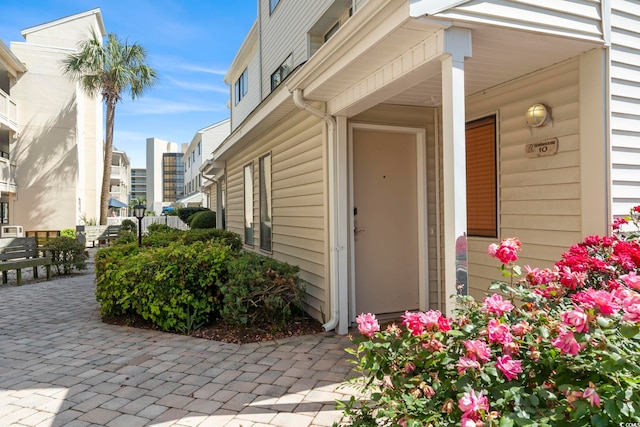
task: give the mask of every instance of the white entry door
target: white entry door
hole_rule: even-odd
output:
[[[355,128],[353,132],[353,176],[355,267],[355,280],[356,314],[369,312],[377,314],[402,312],[419,308],[419,274],[417,178],[417,151],[416,134]]]

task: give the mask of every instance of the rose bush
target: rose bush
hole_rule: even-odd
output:
[[[400,326],[392,324],[381,330],[374,315],[362,314],[356,319],[362,336],[353,339],[355,346],[346,350],[355,357],[356,369],[363,377],[353,379],[363,387],[364,397],[339,404],[345,413],[345,425],[358,426],[554,426],[606,426],[640,422],[640,276],[636,274],[640,264],[640,245],[637,232],[622,232],[621,227],[632,222],[637,226],[640,218],[640,207],[635,207],[628,218],[615,220],[611,237],[591,236],[570,248],[552,268],[542,269],[527,267],[522,271],[516,264],[521,245],[517,237],[489,246],[488,252],[502,263],[501,269],[508,282],[494,282],[489,289],[502,291],[477,302],[470,297],[460,297],[454,318],[447,318],[437,311],[405,313]]]

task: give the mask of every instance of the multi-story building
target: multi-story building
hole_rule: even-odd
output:
[[[17,192],[16,179],[16,163],[11,158],[10,153],[11,149],[19,135],[18,116],[18,101],[10,95],[15,81],[28,71],[24,65],[9,49],[0,39],[0,223],[5,224],[9,223],[13,216],[11,212]]]
[[[100,182],[103,158],[102,113],[102,100],[98,97],[87,96],[77,84],[61,73],[60,61],[74,50],[79,42],[93,31],[101,36],[106,34],[100,10],[92,10],[28,28],[22,31],[25,42],[10,42],[10,51],[0,42],[0,192],[0,217],[3,221],[21,225],[27,230],[57,230],[74,227],[84,218],[97,218],[99,213]]]
[[[147,194],[147,188],[146,169],[142,168],[131,168],[130,183],[130,192],[129,203],[135,201],[146,200]]]
[[[550,2],[430,0],[321,0],[310,2],[287,0],[259,0],[258,16],[224,79],[231,86],[231,134],[214,153],[210,170],[226,187],[226,227],[242,234],[246,248],[297,264],[307,284],[307,310],[318,318],[327,315],[326,329],[337,327],[342,333],[360,312],[396,314],[405,310],[430,308],[450,312],[455,305],[450,297],[460,291],[480,298],[492,280],[501,280],[494,261],[485,254],[488,243],[516,235],[523,243],[521,263],[549,267],[567,247],[591,234],[607,234],[613,219],[627,214],[632,206],[640,204],[640,125],[638,79],[640,75],[640,11],[635,0]]]
[[[184,206],[200,206],[209,208],[215,211],[215,190],[209,192],[209,187],[214,183],[211,179],[202,173],[201,167],[211,155],[211,154],[230,133],[230,120],[226,119],[197,131],[192,139],[183,156],[184,176],[184,197],[177,202]],[[213,194],[214,200],[211,199]]]
[[[112,162],[110,182],[110,191],[109,206],[114,216],[127,216],[128,205],[130,190],[129,184],[131,179],[130,174],[130,162],[127,154],[123,151],[118,150],[114,148],[112,156]]]
[[[177,143],[167,141],[157,138],[147,138],[146,158],[146,195],[147,209],[159,214],[161,213],[163,208],[169,206],[183,196],[184,182],[184,171],[182,161],[183,152],[186,148],[186,144],[182,144],[179,149]]]

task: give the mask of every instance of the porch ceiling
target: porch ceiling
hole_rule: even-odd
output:
[[[576,56],[599,45],[593,42],[582,41],[503,28],[476,25],[466,27],[472,30],[472,57],[465,60],[465,94],[471,95]],[[357,93],[357,86],[404,53],[438,32],[444,27],[414,19],[409,19],[370,49],[363,53],[343,67],[333,77],[310,82],[304,89],[305,98],[329,103],[343,92],[353,90]],[[440,60],[433,60],[426,66],[407,74],[394,83],[393,90],[381,91],[374,103],[382,103],[415,106],[439,106],[441,102],[441,83]],[[364,101],[359,105],[355,104],[342,111],[330,111],[351,116],[357,114],[370,106],[372,100]]]

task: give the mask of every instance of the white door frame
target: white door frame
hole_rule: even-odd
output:
[[[350,261],[349,274],[349,318],[351,322],[355,321],[356,314],[355,269],[355,252],[354,217],[353,143],[353,136],[354,130],[369,130],[392,133],[412,134],[416,136],[417,184],[417,214],[418,222],[417,226],[418,234],[418,283],[420,310],[426,310],[429,305],[428,262],[428,241],[426,231],[428,227],[427,204],[427,167],[426,144],[426,129],[420,128],[386,125],[380,125],[360,123],[349,123],[348,130],[348,179],[349,195],[348,199],[349,243],[349,257]]]

